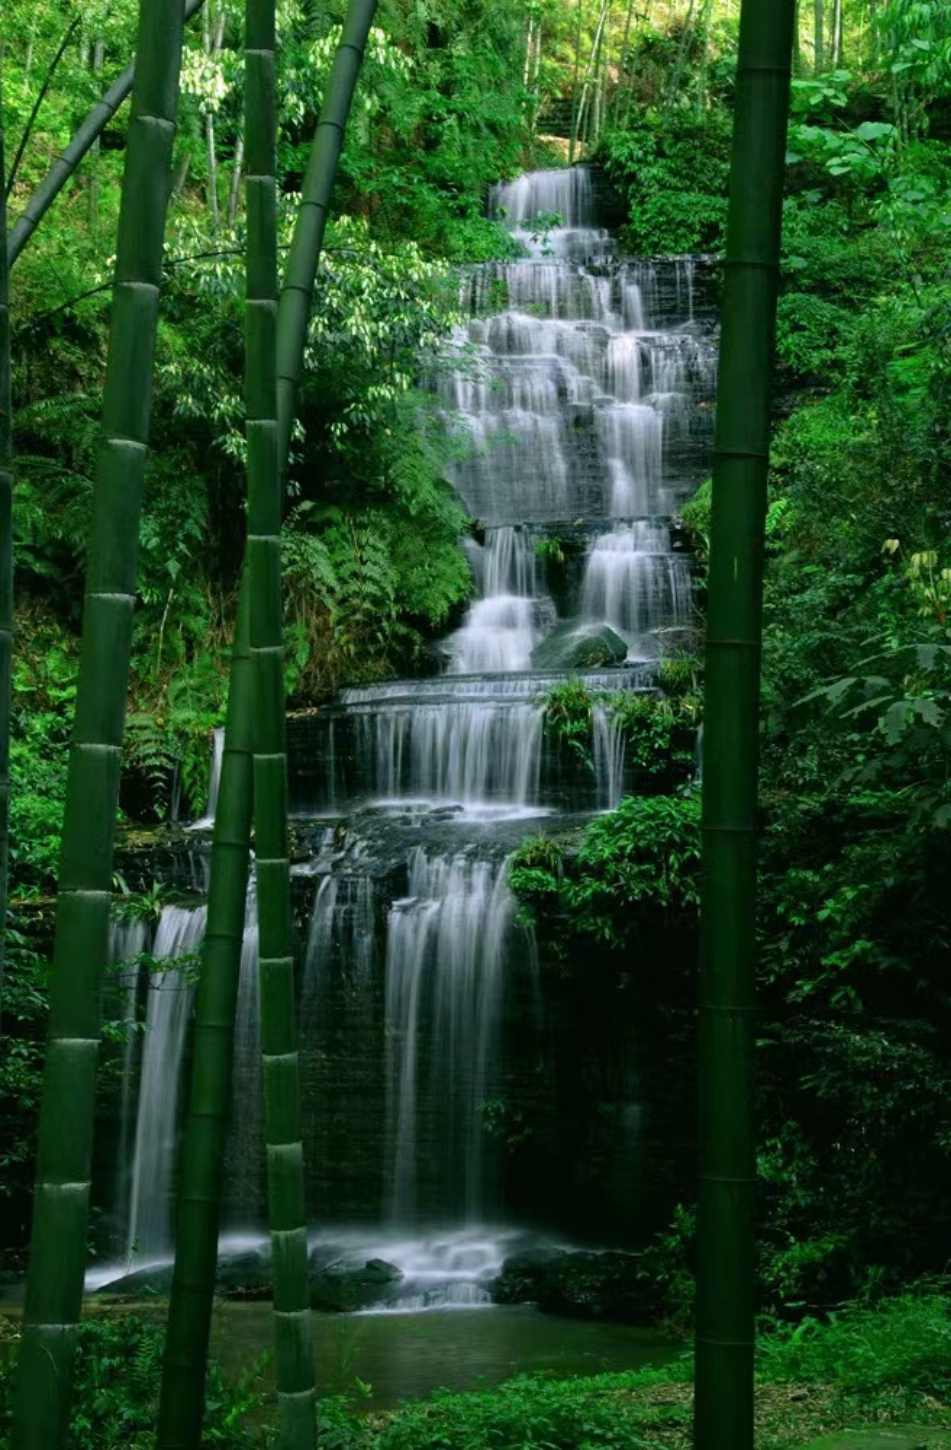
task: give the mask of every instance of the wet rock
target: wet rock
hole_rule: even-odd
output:
[[[269,1253],[257,1250],[249,1250],[220,1258],[217,1269],[217,1286],[222,1296],[229,1299],[248,1302],[267,1300],[272,1297],[272,1285]]]
[[[341,1260],[328,1265],[312,1278],[310,1287],[311,1305],[313,1309],[335,1313],[350,1312],[384,1303],[403,1277],[401,1269],[382,1260],[374,1259],[365,1262]]]
[[[533,652],[531,662],[533,669],[587,669],[624,664],[629,646],[610,626],[580,627],[576,625],[566,625],[552,632]]]
[[[533,1303],[543,1311],[579,1318],[648,1326],[655,1322],[656,1316],[650,1284],[644,1276],[639,1256],[616,1251],[592,1252],[565,1252],[534,1250],[512,1256],[506,1260],[493,1287],[493,1298],[500,1304]]]
[[[170,1263],[163,1265],[152,1265],[128,1273],[99,1287],[95,1292],[102,1297],[141,1298],[167,1295],[170,1291],[174,1266]]]

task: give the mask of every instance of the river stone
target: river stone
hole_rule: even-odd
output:
[[[644,1276],[639,1256],[616,1251],[592,1252],[566,1252],[534,1250],[511,1256],[504,1263],[492,1291],[495,1302],[506,1304],[532,1302],[542,1311],[591,1320],[604,1320],[644,1326],[652,1325],[656,1318],[650,1284]]]
[[[607,625],[587,627],[568,624],[557,629],[535,648],[531,657],[532,670],[591,669],[623,664],[627,659],[628,646],[620,636]]]
[[[310,1288],[311,1305],[313,1309],[335,1313],[351,1312],[385,1302],[404,1275],[399,1268],[380,1259],[365,1261],[342,1260],[329,1265],[312,1278]]]

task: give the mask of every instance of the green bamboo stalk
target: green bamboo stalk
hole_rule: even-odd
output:
[[[207,916],[195,1013],[193,1065],[187,1116],[182,1141],[175,1265],[170,1300],[158,1419],[157,1450],[196,1450],[200,1443],[208,1347],[215,1282],[223,1172],[231,1104],[234,1029],[248,882],[253,789],[251,723],[254,709],[249,644],[249,593],[242,579],[231,668],[222,765],[214,825]]]
[[[284,689],[281,562],[282,489],[278,453],[276,349],[278,301],[274,0],[246,0],[246,209],[247,213],[246,398],[248,462],[248,572],[251,597],[250,624],[252,674],[254,682],[254,812],[259,933],[259,980],[264,1121],[271,1244],[280,1450],[313,1450],[316,1435],[314,1365],[309,1285],[299,1062],[292,942]]]
[[[242,580],[210,875],[208,922],[196,1008],[194,1067],[183,1139],[175,1268],[169,1306],[168,1329],[161,1391],[157,1450],[197,1450],[201,1439],[202,1410],[217,1259],[217,1236],[222,1190],[225,1140],[231,1105],[232,1041],[245,911],[252,803],[252,748],[254,700],[250,662],[250,598],[247,567]],[[318,179],[309,192],[316,203],[329,203],[340,152],[340,140],[356,82],[338,56],[322,113],[340,122],[317,125],[308,173]],[[324,227],[296,228],[287,270],[300,278],[308,265],[316,273]],[[299,349],[295,375],[302,371],[306,327],[296,327],[292,339],[283,336],[293,312],[285,307],[277,315],[277,348],[288,356],[294,342]],[[366,13],[366,0],[353,0],[341,44],[352,48],[359,37],[353,12]],[[288,453],[278,438],[277,471],[283,475]],[[266,1006],[262,1006],[262,1048],[273,1046],[273,1036],[264,1036]],[[311,1398],[306,1389],[297,1402],[304,1418]],[[280,1272],[290,1273],[281,1259]],[[313,153],[326,151],[322,160]]]
[[[583,12],[583,0],[577,0],[576,19],[575,48],[571,100],[571,113],[569,131],[569,166],[574,164],[577,143],[579,88],[580,79]]]
[[[302,189],[291,247],[285,271],[279,306],[277,371],[278,381],[278,454],[283,473],[287,460],[301,374],[318,261],[322,245],[347,122],[367,40],[376,13],[378,0],[350,0],[341,38],[322,104]]]
[[[755,938],[757,769],[763,561],[774,335],[778,288],[784,166],[795,0],[742,0],[719,369],[707,621],[703,794],[703,860],[701,902],[699,1193],[695,1428],[695,1450],[753,1450],[753,1413],[755,1131],[752,1104],[756,954]]]
[[[7,239],[7,254],[10,267],[14,265],[42,219],[65,185],[75,174],[80,164],[132,90],[135,71],[134,61],[120,75],[96,104],[38,187],[9,232]],[[186,0],[185,11],[186,22],[199,12],[206,0]]]
[[[8,834],[10,779],[10,725],[12,670],[13,584],[12,503],[13,492],[12,363],[9,300],[9,273],[5,244],[0,250],[0,1005],[2,1000],[8,890]],[[5,241],[7,225],[2,90],[0,86],[0,242]]]
[[[94,486],[76,711],[67,785],[53,955],[49,1028],[40,1119],[32,1240],[13,1427],[13,1450],[59,1450],[67,1434],[71,1375],[84,1276],[102,971],[106,956],[120,762],[130,656],[142,483],[148,441],[153,361],[161,279],[169,167],[174,136],[184,5],[163,0],[141,0],[135,81],[122,192],[100,448]]]

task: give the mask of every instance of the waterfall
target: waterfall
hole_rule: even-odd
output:
[[[213,734],[212,752],[209,771],[209,783],[207,803],[204,814],[190,825],[192,829],[209,829],[214,825],[223,760],[225,732],[223,728],[217,728]]]
[[[481,598],[471,606],[466,621],[451,639],[452,672],[462,674],[528,671],[530,667],[532,651],[543,635],[540,628],[541,600],[536,600],[536,574],[533,541],[526,531],[510,527],[491,530],[484,546],[475,545],[475,575],[481,586]]]
[[[594,1073],[589,1042],[563,1075],[565,1045],[509,882],[509,862],[531,816],[584,818],[616,807],[632,781],[622,731],[608,697],[653,685],[666,638],[691,622],[689,561],[673,546],[672,520],[704,470],[716,368],[700,273],[689,260],[625,261],[599,223],[591,173],[581,167],[530,173],[492,189],[490,213],[505,220],[523,252],[509,260],[467,268],[460,277],[460,325],[446,363],[430,379],[454,446],[445,472],[474,524],[464,546],[475,589],[432,652],[438,675],[356,685],[288,723],[291,798],[295,815],[294,910],[310,914],[300,980],[304,1134],[314,1226],[354,1244],[400,1266],[406,1279],[386,1292],[390,1308],[483,1303],[485,1282],[519,1238],[503,1215],[520,1210],[546,1124],[526,1151],[519,1114],[577,1071]],[[133,1023],[145,999],[145,1036],[131,1036],[123,1057],[121,1156],[132,1164],[116,1191],[127,1203],[128,1251],[140,1261],[169,1253],[176,1142],[193,992],[172,963],[201,940],[205,908],[163,911],[152,950],[170,965],[127,983],[120,1012]],[[252,891],[245,924],[236,1015],[232,1126],[226,1158],[226,1220],[233,1229],[260,1228],[264,1217],[257,925]],[[569,676],[593,696],[590,749],[594,770],[559,753],[544,731],[546,696]],[[214,822],[225,739],[217,730],[212,755],[205,830]],[[194,852],[190,864],[194,887],[207,890],[207,855]],[[113,954],[133,957],[148,940],[126,932]],[[621,1112],[632,1168],[636,1122]],[[624,639],[628,658],[605,633],[605,624]],[[579,632],[595,652],[577,652]]]
[[[193,988],[178,966],[172,965],[153,973],[149,982],[131,1177],[127,1256],[130,1261],[146,1262],[171,1252],[172,1191],[178,1130],[178,1108],[187,1028],[192,1008]],[[205,929],[206,907],[169,906],[163,910],[156,931],[152,954],[157,961],[173,963],[196,950]]]
[[[235,1017],[231,1124],[226,1157],[228,1220],[234,1228],[243,1229],[263,1221],[263,1142],[259,999],[259,948],[256,898],[253,881],[249,887],[243,936]]]
[[[134,1128],[133,1105],[141,1042],[137,1029],[139,995],[143,969],[138,959],[149,948],[151,935],[148,923],[141,919],[110,922],[108,945],[108,959],[112,966],[125,968],[118,976],[119,1017],[124,1033],[119,1110],[119,1132],[114,1200],[118,1220],[125,1227],[125,1212],[129,1196],[132,1144]]]
[[[600,806],[606,810],[613,810],[619,805],[623,790],[625,759],[625,740],[614,713],[602,703],[597,703],[593,710],[593,722],[594,763]]]
[[[490,701],[466,699],[461,685],[459,697],[435,704],[419,703],[407,707],[383,708],[359,716],[357,732],[358,750],[374,768],[375,794],[383,800],[416,799],[478,807],[493,801],[513,809],[529,806],[536,800],[542,741],[543,713],[541,705],[517,699]]]
[[[668,529],[662,524],[639,521],[596,538],[589,552],[583,588],[582,609],[584,618],[591,622],[606,622],[637,649],[649,648],[649,635],[666,627],[685,624],[689,620],[690,600],[690,578],[686,559],[670,551]]]
[[[385,974],[388,1102],[391,1147],[390,1208],[394,1223],[412,1222],[417,1212],[418,1156],[423,1154],[436,1160],[444,1194],[471,1221],[486,1212],[482,1113],[499,1047],[506,939],[514,923],[516,903],[508,885],[508,860],[501,863],[464,856],[432,857],[418,847],[410,862],[408,896],[393,903],[389,917]]]

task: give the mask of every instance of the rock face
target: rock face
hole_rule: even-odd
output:
[[[493,1287],[493,1298],[499,1304],[534,1303],[542,1311],[591,1320],[604,1320],[649,1327],[656,1319],[651,1286],[644,1277],[639,1256],[620,1252],[568,1252],[533,1250],[506,1259]]]
[[[531,662],[534,670],[593,669],[624,664],[629,646],[610,626],[584,627],[571,624],[559,628],[547,637],[533,652]]]
[[[382,1260],[375,1259],[361,1263],[357,1261],[338,1261],[321,1269],[311,1281],[310,1292],[312,1309],[335,1313],[350,1312],[383,1303],[403,1278],[402,1273],[397,1267]]]

